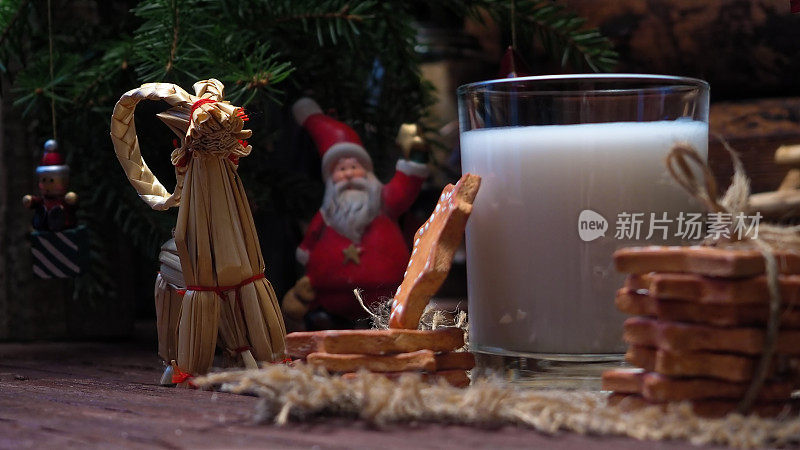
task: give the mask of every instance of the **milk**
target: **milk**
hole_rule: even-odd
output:
[[[680,212],[700,212],[699,207],[669,178],[664,165],[665,156],[675,142],[689,142],[703,157],[707,156],[708,124],[691,120],[515,127],[470,130],[461,134],[462,170],[482,176],[482,182],[467,228],[467,264],[471,350],[500,354],[584,354],[621,353],[626,348],[621,339],[624,316],[614,308],[615,291],[621,287],[625,276],[615,272],[611,255],[619,247],[640,244],[661,245],[680,242],[673,236],[676,225],[671,225],[668,241],[660,232],[645,241],[651,211],[675,220]],[[578,219],[583,210],[591,210],[605,218],[609,224],[605,235],[589,242],[580,239]],[[617,239],[614,234],[619,213],[645,213],[640,239]]]

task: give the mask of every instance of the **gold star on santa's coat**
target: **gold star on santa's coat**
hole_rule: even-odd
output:
[[[344,255],[344,259],[343,264],[347,264],[350,261],[357,265],[361,264],[360,263],[360,254],[362,251],[362,249],[351,243],[350,246],[342,250]]]

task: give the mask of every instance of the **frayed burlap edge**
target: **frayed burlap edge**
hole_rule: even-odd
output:
[[[339,416],[359,418],[375,426],[416,421],[482,426],[517,425],[552,434],[562,431],[596,435],[620,435],[642,440],[684,440],[696,445],[716,444],[740,448],[755,448],[769,446],[786,446],[800,443],[800,418],[796,414],[775,419],[769,419],[731,414],[721,419],[706,419],[696,416],[688,403],[669,405],[665,411],[657,406],[630,412],[607,404],[607,393],[594,391],[538,390],[516,387],[499,379],[474,380],[468,388],[455,388],[443,382],[436,384],[427,383],[417,374],[406,374],[395,381],[366,371],[359,373],[355,379],[346,380],[298,362],[289,365],[270,365],[257,370],[218,372],[196,379],[195,384],[203,388],[217,387],[223,391],[240,394],[254,394],[260,397],[254,418],[260,422],[272,422],[281,425],[318,416]],[[456,326],[467,331],[468,324],[465,312],[454,311],[447,313],[433,309],[428,306],[421,320],[420,329],[434,329],[444,326]],[[379,303],[369,310],[373,328],[384,329],[388,326],[389,301]]]
[[[423,311],[418,328],[424,330],[435,329],[443,327],[454,327],[461,328],[465,333],[465,347],[468,346],[468,339],[469,333],[467,313],[458,307],[452,311],[443,310],[439,309],[432,304],[428,304]],[[373,329],[388,329],[393,299],[389,298],[385,298],[372,304],[368,307],[364,302],[358,289],[353,292],[355,298],[368,315]]]
[[[293,366],[271,365],[258,370],[213,373],[194,381],[200,387],[218,386],[222,391],[255,394],[261,398],[255,414],[257,421],[272,421],[279,425],[320,415],[334,415],[360,418],[374,425],[419,421],[486,426],[508,424],[524,426],[549,434],[564,431],[600,435],[622,435],[642,440],[685,440],[697,445],[714,444],[745,448],[792,445],[800,442],[800,417],[794,415],[777,419],[769,419],[733,414],[721,419],[703,419],[695,416],[688,404],[671,405],[666,412],[655,407],[629,412],[606,405],[606,394],[598,392],[520,389],[498,380],[477,380],[467,388],[457,388],[444,384],[428,384],[415,374],[408,374],[395,381],[365,371],[352,380],[345,380],[296,362]]]
[[[359,373],[356,379],[344,380],[296,361],[292,366],[273,365],[257,370],[212,373],[194,381],[200,387],[218,387],[224,391],[241,394],[255,394],[261,398],[255,413],[255,420],[283,425],[293,420],[300,421],[319,415],[355,417],[377,426],[417,421],[483,426],[510,425],[524,426],[549,434],[564,431],[598,435],[622,435],[641,440],[684,440],[696,445],[713,444],[744,448],[783,446],[800,443],[800,418],[796,415],[773,419],[732,414],[722,419],[704,419],[696,416],[688,403],[670,405],[666,412],[656,407],[629,412],[607,405],[607,394],[593,391],[537,390],[516,387],[497,379],[475,380],[468,388],[456,388],[443,383],[433,385],[423,381],[418,374],[406,374],[396,381],[368,372]],[[443,326],[455,326],[468,330],[466,314],[462,312],[443,313],[429,307],[423,315],[420,328],[433,329]],[[387,328],[389,307],[387,301],[370,310],[374,328]]]

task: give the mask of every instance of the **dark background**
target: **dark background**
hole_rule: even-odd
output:
[[[800,58],[800,15],[789,14],[789,0],[560,0],[612,39],[619,54],[618,72],[679,75],[703,78],[711,84],[711,130],[723,134],[742,155],[755,192],[775,189],[787,170],[772,163],[772,155],[779,145],[800,143],[800,84],[797,80]],[[30,275],[30,247],[24,239],[32,213],[21,207],[21,195],[36,192],[34,173],[41,145],[39,137],[27,135],[27,125],[18,112],[5,97],[0,112],[2,138],[0,149],[0,340],[115,338],[131,335],[136,320],[153,320],[152,289],[156,265],[111,224],[99,235],[114,251],[116,294],[112,300],[75,298],[72,281],[41,281]],[[413,232],[415,220],[424,219],[440,187],[458,175],[458,163],[450,152],[457,147],[455,88],[462,83],[497,77],[498,64],[510,37],[491,23],[464,21],[432,6],[418,10],[418,35],[423,75],[437,87],[437,98],[426,124],[438,132],[440,144],[431,150],[438,169],[404,225]],[[293,255],[304,224],[275,212],[284,209],[260,202],[254,212],[270,276],[280,296],[299,274]],[[318,158],[306,134],[293,123],[286,108],[264,113],[281,118],[282,134],[276,140],[278,149],[292,149],[282,160],[287,173],[299,173],[318,178]],[[541,49],[524,55],[534,75],[570,72]],[[730,161],[712,137],[710,160],[721,184],[725,185],[731,173]],[[134,1],[99,2],[100,16],[128,11]],[[457,275],[446,288],[448,296],[464,295],[463,274]],[[84,2],[67,3],[78,18]],[[166,143],[172,139],[165,127],[164,134],[151,137]],[[319,184],[308,198],[309,204],[319,200]],[[169,167],[156,172],[170,183]],[[262,175],[249,172],[246,163],[242,166],[243,177]],[[155,114],[154,106],[143,106],[142,114]],[[385,170],[377,175],[385,179],[392,174]],[[113,158],[110,147],[103,155]],[[264,193],[253,192],[254,199]]]

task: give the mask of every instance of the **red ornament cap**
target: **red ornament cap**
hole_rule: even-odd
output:
[[[506,51],[500,63],[499,78],[510,78],[530,76],[531,75],[531,71],[519,53],[511,46],[509,46]]]
[[[371,158],[364,148],[361,140],[357,133],[347,124],[324,114],[319,106],[312,98],[302,98],[293,105],[292,109],[296,122],[305,128],[310,134],[322,159],[322,172],[324,180],[328,178],[333,167],[338,160],[345,157],[355,157],[369,172],[373,170]]]
[[[40,164],[36,169],[37,173],[62,173],[69,174],[69,168],[65,163],[65,158],[58,150],[58,145],[56,141],[50,138],[44,145],[44,151],[45,151]]]
[[[64,156],[57,152],[46,152],[42,158],[40,166],[64,165],[65,161]]]
[[[56,140],[50,139],[45,142],[44,147],[44,154],[41,161],[40,166],[52,166],[63,165],[65,164],[65,160],[62,154],[58,152],[58,145]]]
[[[315,114],[308,117],[302,125],[309,131],[319,151],[321,156],[331,149],[335,144],[344,143],[349,143],[360,146],[363,145],[360,138],[354,130],[346,124],[323,114]]]

